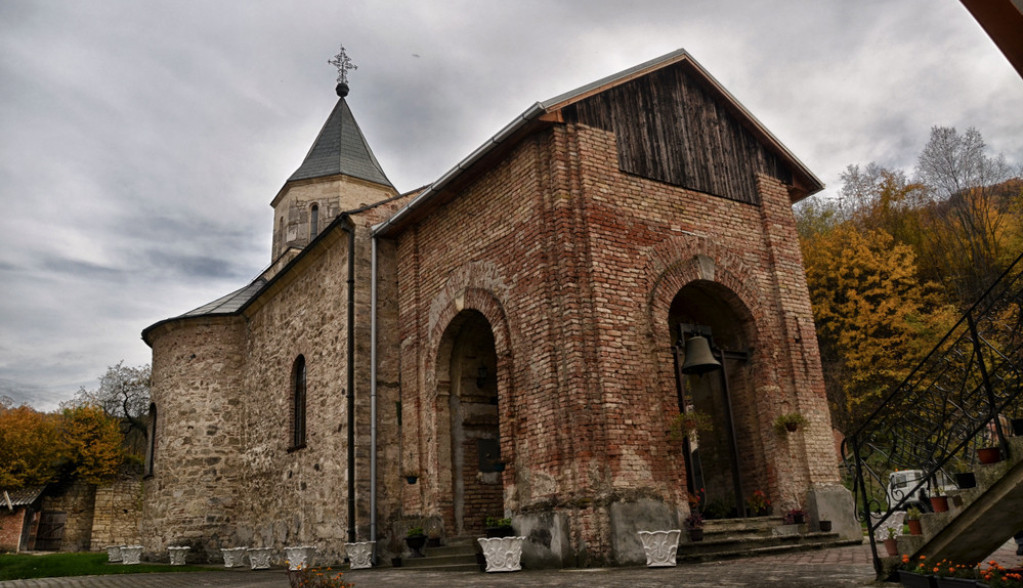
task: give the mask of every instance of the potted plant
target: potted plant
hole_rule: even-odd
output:
[[[780,415],[775,419],[773,427],[776,433],[780,435],[797,431],[800,427],[808,424],[808,422],[799,412],[793,412]]]
[[[926,556],[920,556],[916,563],[911,563],[909,556],[904,554],[902,557],[902,564],[898,572],[900,582],[903,587],[908,588],[935,588],[934,579],[930,574],[930,570],[926,566]]]
[[[511,525],[511,518],[487,517],[485,520],[485,529],[486,537],[491,538],[509,537],[514,536],[514,530]]]
[[[930,497],[930,502],[935,513],[946,512],[948,511],[948,501],[947,496],[942,496],[942,489],[936,485],[934,488],[934,495]]]
[[[898,549],[897,540],[898,530],[894,527],[889,527],[887,530],[887,537],[884,541],[885,548],[888,556],[898,556]]]
[[[974,472],[959,472],[954,474],[954,479],[958,488],[963,489],[967,489],[976,487],[976,478]]]
[[[919,508],[911,507],[907,509],[905,516],[911,535],[922,535],[922,529],[920,519],[922,514]]]
[[[792,509],[785,514],[784,520],[784,524],[793,525],[802,525],[805,521],[805,512],[801,509]]]
[[[830,533],[832,529],[832,521],[825,519],[821,519],[823,520],[819,520],[818,527],[819,525],[819,531],[825,533]]]
[[[708,432],[713,430],[713,421],[710,415],[697,410],[694,410],[676,415],[672,418],[669,428],[669,435],[672,440],[676,442],[697,432]]]
[[[525,537],[514,536],[514,530],[511,525],[511,518],[487,517],[485,523],[487,537],[477,539],[484,558],[486,572],[506,572],[517,571],[521,569],[520,563],[523,543]]]
[[[411,557],[417,558],[426,556],[421,551],[428,539],[424,532],[423,527],[419,526],[409,528],[405,540],[406,543],[412,552]]]
[[[1001,461],[1001,449],[997,446],[990,446],[988,447],[982,447],[977,449],[978,459],[981,464],[991,464]]]
[[[694,510],[685,520],[684,524],[690,541],[697,542],[704,540],[704,519],[702,515],[698,510]]]
[[[760,516],[765,516],[770,514],[770,507],[771,503],[764,492],[758,489],[754,491],[750,498],[746,500],[747,509],[751,515]]]

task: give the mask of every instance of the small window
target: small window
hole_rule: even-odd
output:
[[[145,465],[145,476],[152,476],[154,471],[155,454],[156,444],[157,418],[157,408],[155,404],[151,403],[149,407],[149,422],[147,431],[148,437],[148,441]]]
[[[310,241],[318,234],[318,204],[314,203],[311,207],[310,214]]]
[[[292,406],[291,449],[298,449],[304,447],[306,442],[306,367],[304,356],[300,355],[295,360],[292,373]]]

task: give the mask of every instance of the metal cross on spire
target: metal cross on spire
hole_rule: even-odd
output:
[[[349,71],[357,69],[357,66],[352,63],[350,58],[347,54],[342,44],[338,53],[332,59],[328,60],[328,63],[335,66],[338,71],[337,83],[347,85]]]

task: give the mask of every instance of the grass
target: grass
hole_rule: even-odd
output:
[[[56,553],[46,555],[0,554],[0,581],[9,580],[54,577],[167,572],[184,572],[209,571],[216,568],[193,566],[172,566],[164,564],[150,564],[144,563],[136,565],[108,564],[106,553]]]

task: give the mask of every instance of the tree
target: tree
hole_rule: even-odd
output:
[[[904,378],[917,362],[947,330],[953,315],[938,296],[934,285],[919,282],[914,251],[882,230],[863,230],[851,222],[844,222],[811,239],[801,239],[810,295],[813,307],[827,388],[836,427],[848,431],[876,406],[878,401]]]
[[[100,384],[98,390],[88,390],[83,387],[79,389],[70,406],[94,404],[100,406],[108,415],[124,421],[127,425],[127,434],[133,429],[145,435],[148,429],[146,419],[149,411],[150,397],[151,367],[147,364],[135,367],[124,366],[124,360],[108,368],[105,374],[99,378]]]
[[[105,412],[103,408],[95,405],[87,405],[64,409],[59,425],[59,442],[64,467],[61,473],[64,477],[77,479],[92,484],[98,484],[115,476],[125,458],[119,422]]]
[[[55,477],[61,457],[61,445],[53,441],[57,438],[57,419],[52,415],[38,412],[26,405],[15,408],[0,408],[0,488],[11,489],[44,484],[50,481]]]

